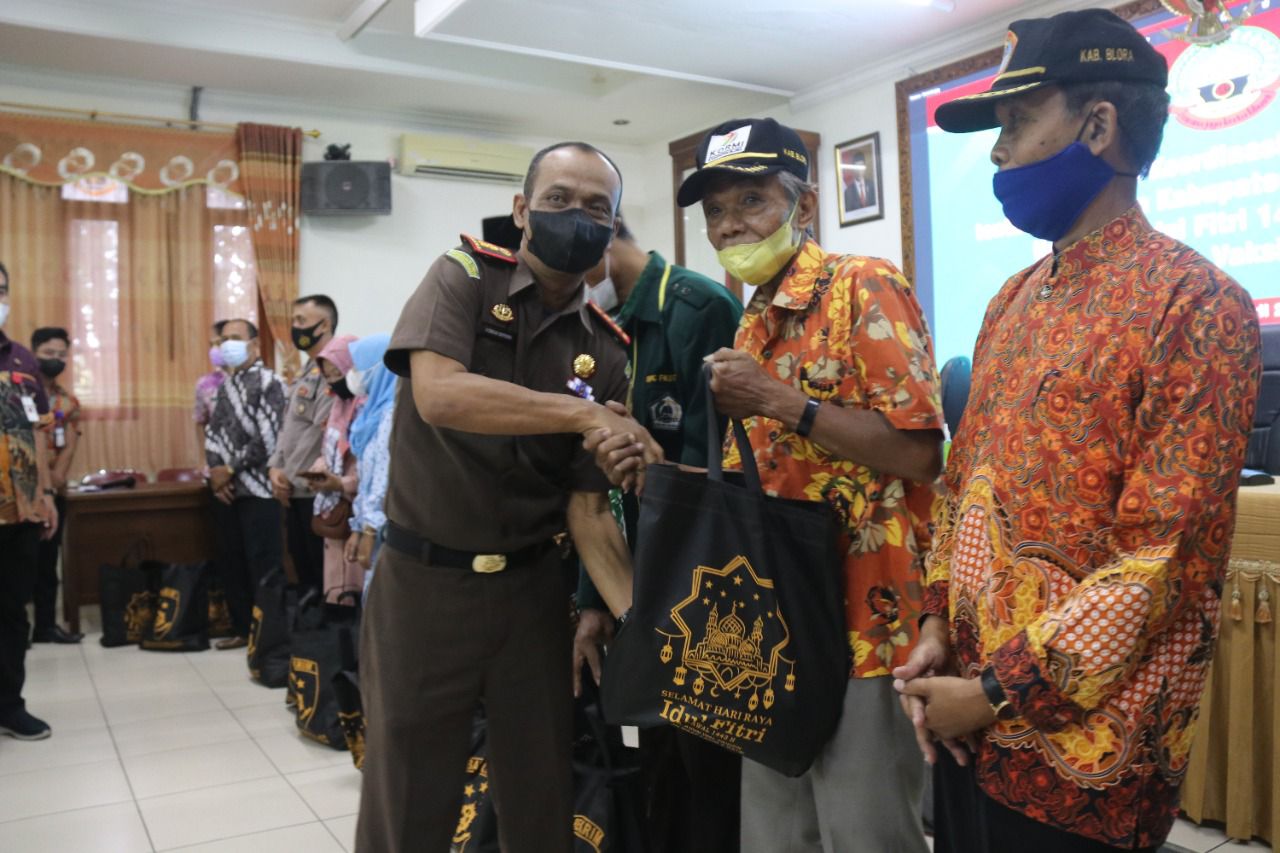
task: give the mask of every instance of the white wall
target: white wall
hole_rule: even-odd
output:
[[[386,216],[302,217],[300,287],[302,293],[325,292],[339,304],[342,332],[359,335],[391,330],[403,304],[435,257],[457,244],[460,231],[479,235],[483,217],[509,212],[517,186],[392,175],[393,214]],[[354,159],[381,160],[395,156],[398,136],[405,131],[485,136],[477,133],[391,119],[369,122],[327,112],[314,106],[277,102],[250,102],[225,94],[207,91],[202,102],[200,118],[221,122],[254,121],[320,129],[320,140],[305,139],[305,160],[320,160],[327,143],[351,144]],[[79,76],[0,66],[0,101],[160,116],[186,116],[189,92],[181,87]],[[671,255],[673,242],[669,159],[665,143],[647,146],[601,145],[618,164],[624,176],[623,209],[632,228],[648,246]],[[536,149],[556,139],[488,136]]]
[[[882,80],[815,105],[797,110],[786,110],[772,114],[780,121],[793,127],[819,133],[822,141],[819,168],[821,215],[821,243],[826,251],[883,257],[901,267],[902,253],[895,95],[894,82]],[[884,206],[884,219],[841,228],[839,216],[840,194],[837,189],[834,146],[843,142],[879,131],[882,161],[882,180],[880,191]]]

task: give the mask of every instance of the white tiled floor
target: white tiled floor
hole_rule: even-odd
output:
[[[30,710],[54,727],[52,739],[25,744],[0,736],[0,848],[6,853],[141,853],[175,850],[211,853],[339,853],[352,850],[361,778],[348,755],[300,738],[283,701],[283,690],[269,690],[249,681],[243,650],[186,654],[144,652],[132,647],[103,649],[93,633],[79,646],[36,645],[28,654],[27,702]]]
[[[331,750],[299,737],[283,701],[283,691],[266,689],[249,681],[242,651],[172,654],[144,652],[134,648],[103,649],[93,633],[79,646],[36,645],[29,653],[26,695],[30,709],[54,727],[52,739],[24,744],[0,736],[0,836],[3,853],[152,853],[177,849],[197,853],[340,853],[352,850],[361,779],[347,753]],[[1193,853],[1269,850],[1265,844],[1232,842],[1216,829],[1179,821],[1169,842]]]

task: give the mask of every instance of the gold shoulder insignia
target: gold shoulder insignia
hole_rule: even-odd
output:
[[[587,301],[587,305],[591,311],[609,330],[624,346],[629,346],[631,342],[630,336],[603,310],[593,302]]]
[[[461,249],[454,248],[446,252],[446,256],[461,265],[470,277],[477,280],[481,278],[479,268],[474,258]]]
[[[510,250],[493,243],[465,234],[459,235],[473,253],[508,263],[513,264],[517,263],[516,255]]]

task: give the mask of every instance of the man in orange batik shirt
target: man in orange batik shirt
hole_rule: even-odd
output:
[[[1221,587],[1234,524],[1235,494],[1257,395],[1260,350],[1256,312],[1244,289],[1190,248],[1153,229],[1136,202],[1136,182],[1156,158],[1168,109],[1165,61],[1132,25],[1096,8],[1012,23],[1004,66],[990,90],[941,105],[936,118],[944,131],[1002,130],[992,153],[995,192],[1013,225],[1054,245],[1054,253],[1010,279],[991,302],[975,348],[970,399],[947,462],[949,497],[928,565],[927,616],[912,661],[896,673],[927,755],[935,754],[929,732],[949,742],[938,754],[935,788],[937,853],[1033,850],[1040,853],[1156,850],[1171,830],[1218,623]]]

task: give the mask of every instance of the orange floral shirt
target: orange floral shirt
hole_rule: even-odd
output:
[[[1154,230],[1137,208],[1009,280],[991,303],[976,345],[969,402],[951,449],[945,477],[949,494],[928,563],[926,612],[950,616],[952,645],[963,676],[974,677],[990,664],[1017,714],[987,729],[976,759],[978,783],[996,801],[1041,822],[1124,849],[1159,845],[1171,829],[1218,622],[1221,586],[1234,525],[1235,495],[1256,400],[1260,361],[1257,315],[1245,291],[1195,251]]]
[[[877,410],[899,429],[942,429],[943,419],[932,344],[925,319],[909,283],[893,265],[881,259],[825,253],[815,242],[806,240],[772,300],[758,290],[743,316],[734,348],[752,354],[770,376],[835,406]],[[851,677],[885,676],[904,661],[917,638],[923,587],[923,556],[930,544],[929,522],[934,493],[930,486],[911,483],[832,455],[773,420],[754,416],[745,422],[764,489],[774,496],[830,502],[842,523],[848,636],[853,662]],[[725,465],[740,467],[740,459],[731,439],[726,446]]]

